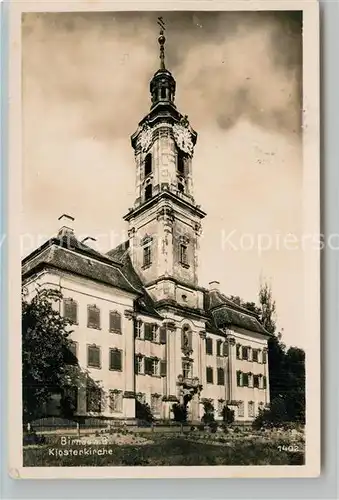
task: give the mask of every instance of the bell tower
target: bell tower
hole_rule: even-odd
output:
[[[177,110],[175,103],[176,81],[165,65],[165,45],[164,26],[161,20],[158,40],[160,48],[160,67],[154,75],[150,83],[151,105],[149,113],[140,121],[137,129],[130,139],[135,154],[136,178],[135,188],[136,192],[134,205],[124,217],[129,224],[129,248],[132,262],[147,289],[156,301],[171,299],[177,302],[176,285],[181,283],[189,290],[198,287],[198,258],[199,238],[201,230],[201,221],[206,215],[195,202],[194,198],[192,168],[192,160],[197,137],[187,118]],[[183,292],[180,301],[185,301]]]

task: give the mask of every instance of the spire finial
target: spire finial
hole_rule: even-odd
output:
[[[158,40],[160,47],[160,69],[165,69],[165,60],[164,45],[166,40],[164,34],[165,29],[165,25],[164,21],[162,17],[158,17],[158,21],[157,22],[160,27],[160,32]]]

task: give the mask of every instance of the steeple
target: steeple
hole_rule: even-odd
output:
[[[158,41],[160,48],[160,68],[154,75],[150,84],[150,90],[152,98],[152,108],[158,104],[161,103],[174,105],[176,83],[171,73],[165,68],[165,43],[166,39],[164,35],[165,25],[162,17],[158,17],[158,23],[160,27],[160,31]]]

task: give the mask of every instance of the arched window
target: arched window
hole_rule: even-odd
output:
[[[184,154],[180,151],[178,151],[177,160],[177,169],[179,174],[184,176],[186,172],[185,171],[185,159]]]
[[[189,326],[185,325],[182,329],[181,336],[181,343],[183,352],[188,354],[193,351],[192,350],[192,332]]]
[[[150,199],[151,197],[152,199],[152,184],[148,184],[145,189],[145,201]]]
[[[152,154],[150,153],[148,153],[145,158],[144,170],[144,174],[146,178],[150,173],[151,175],[152,169]]]
[[[183,183],[179,181],[178,184],[178,190],[180,193],[184,193],[185,192],[185,188]]]

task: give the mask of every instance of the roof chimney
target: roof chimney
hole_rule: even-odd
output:
[[[209,283],[209,290],[212,291],[220,291],[220,282],[218,281],[212,281],[210,282]]]
[[[58,232],[58,236],[66,236],[72,234],[74,234],[73,222],[75,221],[75,218],[67,214],[62,214],[58,219],[62,224]]]
[[[86,237],[81,240],[82,245],[83,244],[87,244],[85,245],[92,247],[92,243],[96,242],[97,240],[96,238],[89,236]]]

